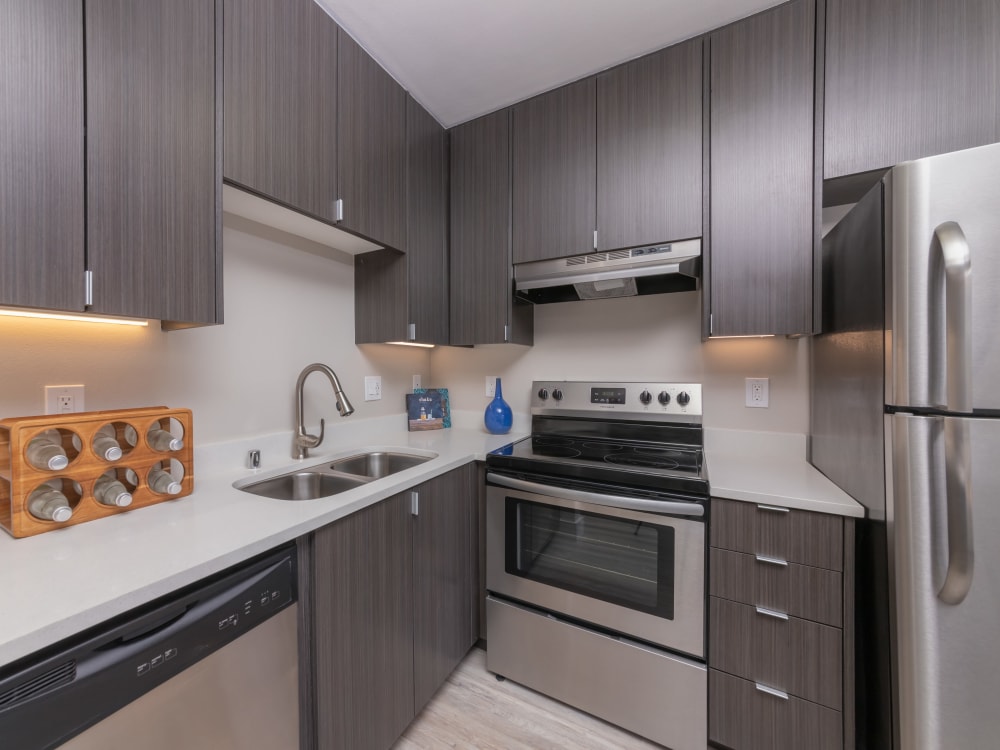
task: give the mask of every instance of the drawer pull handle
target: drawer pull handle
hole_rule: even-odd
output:
[[[757,614],[778,619],[787,621],[789,619],[789,615],[781,612],[763,607],[757,606],[755,608]]]
[[[757,562],[762,563],[784,567],[787,567],[788,563],[787,561],[777,558],[757,554],[755,558]]]
[[[757,504],[758,510],[781,513],[789,513],[790,509],[785,507],[775,506],[763,504]]]
[[[755,682],[755,686],[757,690],[764,693],[787,701],[789,697],[787,693]]]

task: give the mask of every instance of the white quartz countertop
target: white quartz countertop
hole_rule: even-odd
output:
[[[196,489],[192,495],[138,510],[28,538],[14,539],[0,532],[0,590],[5,598],[0,617],[0,667],[88,628],[310,532],[365,507],[474,460],[483,460],[488,452],[527,435],[523,419],[517,419],[510,435],[490,436],[474,419],[456,419],[456,427],[439,431],[407,432],[402,415],[354,422],[343,420],[327,425],[327,439],[309,460],[290,459],[290,433],[195,448]],[[721,430],[706,430],[707,463],[713,496],[861,517],[864,509],[805,462],[804,437]],[[328,498],[295,502],[259,497],[234,489],[231,483],[254,474],[244,464],[250,448],[262,450],[262,477],[299,466],[306,467],[363,451],[400,449],[438,455],[425,463]]]
[[[718,429],[705,429],[706,460],[712,497],[722,498],[860,518],[865,514],[862,506],[806,461],[806,436],[799,434],[771,433]]]

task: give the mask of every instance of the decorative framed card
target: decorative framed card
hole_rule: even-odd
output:
[[[405,395],[407,410],[407,420],[408,430],[413,431],[435,430],[450,426],[450,415],[447,411],[447,394],[442,395],[439,389],[417,389],[414,393]]]
[[[419,395],[429,393],[440,393],[442,409],[443,427],[448,428],[452,427],[450,412],[450,406],[449,393],[447,388],[438,388],[432,389],[416,388],[412,393]]]

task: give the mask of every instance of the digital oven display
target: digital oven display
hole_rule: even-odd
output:
[[[598,404],[626,404],[626,388],[591,388],[591,403]]]

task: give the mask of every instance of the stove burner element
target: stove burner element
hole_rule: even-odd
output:
[[[606,451],[608,452],[622,450],[627,446],[613,443],[597,442],[586,442],[582,444],[584,448],[595,449],[598,451]]]
[[[538,435],[531,438],[532,446],[567,446],[572,445],[574,441],[570,438],[542,435]]]
[[[532,449],[534,455],[558,458],[574,458],[580,455],[580,451],[575,449],[556,445],[557,446],[541,445],[535,444]]]
[[[626,454],[612,454],[604,457],[604,461],[613,464],[648,468],[669,469],[674,469],[679,466],[678,462],[665,458],[634,453]]]

